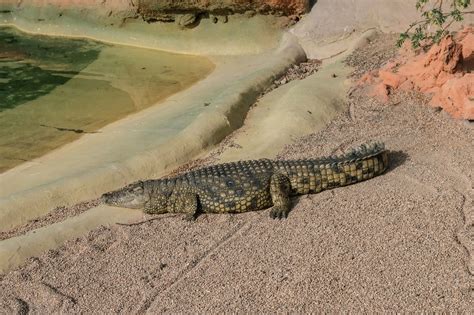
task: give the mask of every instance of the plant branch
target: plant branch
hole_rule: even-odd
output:
[[[425,43],[429,46],[440,41],[447,33],[448,28],[455,22],[462,21],[465,15],[474,13],[474,11],[460,11],[458,7],[465,9],[471,5],[471,0],[451,0],[451,12],[443,12],[444,0],[434,0],[433,5],[429,7],[432,9],[427,9],[427,5],[431,0],[416,0],[416,8],[420,11],[422,16],[424,19],[413,22],[409,26],[400,36],[397,42],[397,46],[401,46],[406,39],[410,39],[414,48],[419,47],[421,42]],[[437,29],[434,33],[427,30],[430,25],[436,26]],[[415,28],[414,33],[409,33]]]

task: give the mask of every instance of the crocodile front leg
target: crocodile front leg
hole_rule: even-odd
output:
[[[195,193],[189,192],[174,192],[170,197],[168,203],[168,211],[171,213],[186,213],[185,220],[192,221],[196,220],[198,209],[198,197]]]
[[[275,173],[270,180],[270,192],[273,204],[273,207],[270,212],[270,217],[274,219],[278,218],[279,219],[286,218],[290,210],[291,203],[290,202],[290,194],[291,186],[289,178],[285,175],[280,173]]]

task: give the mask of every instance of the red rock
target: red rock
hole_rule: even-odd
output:
[[[405,80],[398,88],[401,90],[405,91],[414,90],[414,86],[415,87],[413,82],[409,80]]]
[[[462,44],[462,54],[464,59],[472,58],[474,54],[474,27],[468,27],[464,29],[459,33],[458,37]]]
[[[433,106],[439,106],[454,117],[464,119],[474,119],[474,73],[470,73],[458,78],[453,78],[446,82],[433,97],[430,103]]]
[[[455,118],[474,119],[474,74],[468,73],[474,65],[474,27],[468,27],[459,32],[455,40],[450,36],[443,39],[439,45],[433,45],[428,52],[416,55],[409,52],[407,46],[402,47],[397,58],[378,71],[378,78],[373,77],[373,81],[365,80],[369,83],[374,82],[373,94],[387,102],[389,93],[388,87],[394,89],[415,90],[432,95],[431,105],[441,107]],[[399,66],[395,73],[394,69],[398,64]]]
[[[399,87],[399,85],[405,81],[406,81],[406,76],[401,75],[385,70],[380,70],[379,73],[379,77],[385,85],[387,85],[395,89]]]

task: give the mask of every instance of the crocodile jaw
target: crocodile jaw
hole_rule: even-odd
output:
[[[124,188],[119,190],[107,193],[102,196],[102,201],[106,204],[113,206],[126,208],[137,209],[143,209],[147,200],[146,199],[142,183],[138,183]]]

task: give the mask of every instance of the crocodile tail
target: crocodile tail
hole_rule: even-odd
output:
[[[369,179],[381,174],[386,170],[388,163],[388,154],[383,143],[376,142],[362,145],[341,156],[337,156],[325,157],[317,159],[311,159],[287,161],[276,161],[275,166],[276,168],[289,176],[292,188],[295,194],[317,193],[323,190],[348,185]]]
[[[335,163],[340,169],[344,169],[346,174],[352,177],[355,182],[376,176],[382,174],[387,169],[389,161],[388,160],[388,152],[385,148],[384,143],[378,142],[373,142],[375,143],[364,144],[354,149],[342,156],[337,159],[339,160]],[[356,181],[354,177],[358,177]]]

